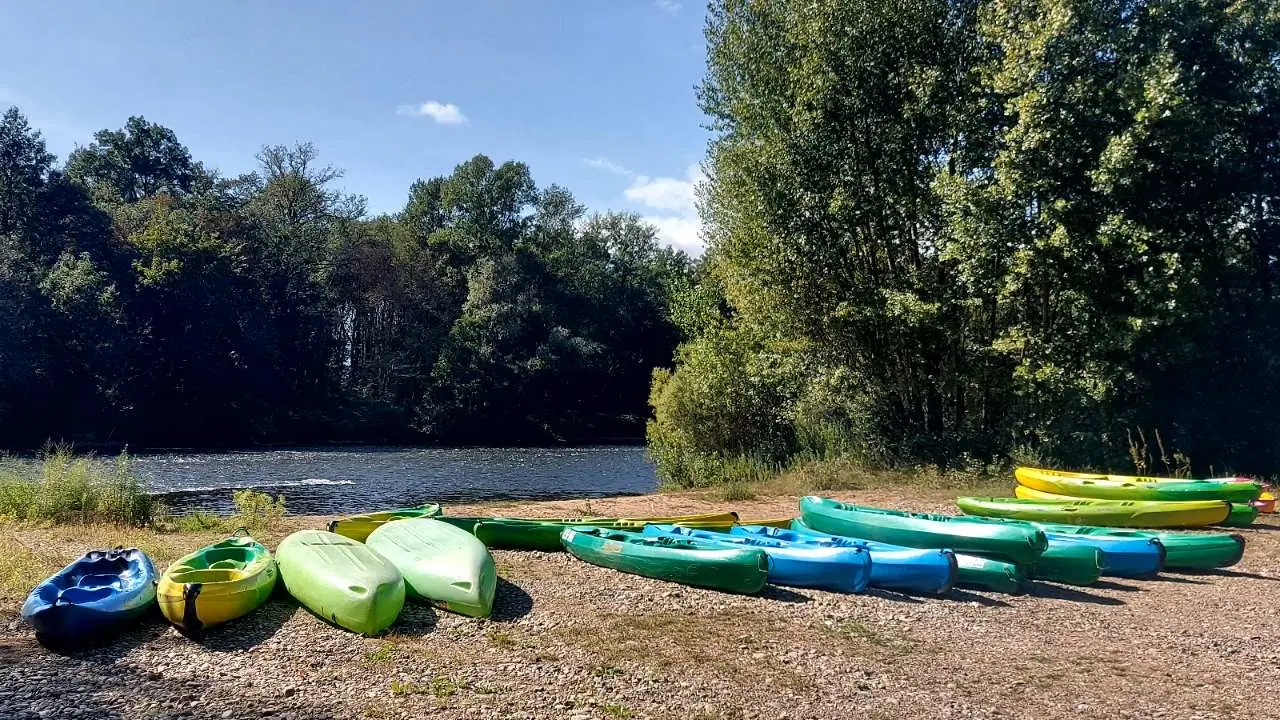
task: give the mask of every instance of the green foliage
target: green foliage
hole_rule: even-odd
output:
[[[122,453],[111,464],[92,456],[75,456],[67,445],[46,448],[36,463],[5,459],[0,466],[0,515],[24,521],[63,523],[101,523],[142,527],[154,521],[157,508],[152,496],[145,491],[142,481],[133,473],[129,456]]]
[[[250,488],[233,492],[233,502],[238,512],[230,519],[232,523],[256,533],[278,529],[286,512],[285,499],[283,495],[273,498],[269,494],[256,491]]]

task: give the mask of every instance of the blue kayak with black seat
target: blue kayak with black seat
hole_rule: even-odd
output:
[[[815,546],[798,546],[764,536],[743,536],[671,525],[645,525],[643,535],[676,538],[693,544],[711,547],[753,547],[764,551],[769,558],[768,582],[779,585],[822,589],[858,594],[866,588],[871,577],[873,561],[868,550],[859,547]]]
[[[958,568],[955,554],[949,550],[908,548],[870,541],[841,537],[803,530],[749,525],[730,528],[730,536],[766,538],[794,547],[862,548],[869,553],[871,562],[869,586],[910,593],[933,594],[946,594],[957,581]]]
[[[157,574],[151,559],[136,547],[90,551],[35,587],[22,606],[21,615],[42,638],[64,643],[72,643],[96,639],[122,625],[136,620],[152,607],[156,596]]]

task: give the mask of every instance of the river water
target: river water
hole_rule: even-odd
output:
[[[651,492],[659,484],[641,446],[608,446],[568,448],[391,448],[295,449],[245,452],[144,454],[135,456],[135,469],[175,512],[202,510],[226,513],[232,509],[232,490],[250,487],[285,496],[290,514],[326,514],[359,512],[382,508],[411,506],[428,502],[449,502],[585,498]]]

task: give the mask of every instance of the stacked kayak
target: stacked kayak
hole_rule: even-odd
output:
[[[869,541],[830,535],[805,529],[801,526],[785,529],[768,526],[734,526],[729,532],[732,536],[763,538],[795,547],[840,548],[862,549],[870,553],[871,571],[868,584],[873,587],[911,593],[946,594],[957,581],[956,555],[949,550],[907,548]]]
[[[1095,500],[962,497],[957,499],[956,504],[966,515],[1033,521],[1101,526],[1147,528],[1192,527],[1221,523],[1227,519],[1231,504],[1220,501],[1170,502],[1146,501],[1101,501]]]
[[[166,618],[188,634],[197,635],[208,627],[241,617],[259,606],[269,597],[276,585],[277,569],[269,551],[246,533],[235,535],[218,543],[200,549],[179,559],[164,572],[157,589],[157,598],[162,612]]]
[[[777,585],[820,588],[839,592],[860,593],[867,587],[872,575],[872,558],[866,549],[859,547],[847,547],[791,544],[765,535],[729,534],[670,525],[646,525],[642,531],[645,536],[672,538],[696,545],[716,548],[753,547],[764,551],[769,558],[768,581]]]
[[[760,548],[744,547],[713,548],[679,539],[645,536],[634,532],[585,526],[565,527],[561,534],[565,550],[579,559],[592,564],[642,576],[690,585],[744,594],[753,594],[760,591],[766,583],[769,566],[768,555]]]
[[[1077,539],[1108,543],[1139,540],[1159,542],[1164,551],[1164,567],[1172,569],[1196,569],[1201,570],[1228,567],[1237,563],[1242,558],[1245,545],[1243,537],[1233,533],[1187,533],[1118,529],[1112,528],[1034,523],[1048,534],[1072,536]],[[1105,553],[1107,546],[1102,544]]]
[[[1235,480],[1171,480],[1160,482],[1131,482],[1126,480],[1094,477],[1033,468],[1020,467],[1014,470],[1018,485],[1043,492],[1080,498],[1114,500],[1175,501],[1182,502],[1208,500],[1248,504],[1257,499],[1263,489],[1257,482],[1239,482]]]
[[[1124,507],[1123,503],[1138,503],[1149,511],[1142,514],[1144,523],[1152,523],[1162,516],[1167,523],[1160,525],[1148,524],[1138,525],[1119,520],[1115,526],[1126,527],[1196,527],[1209,524],[1217,524],[1234,527],[1246,527],[1256,520],[1259,510],[1253,503],[1231,503],[1223,501],[1192,501],[1188,502],[1160,501],[1081,500],[1074,497],[1048,493],[1018,485],[1014,488],[1017,499],[1046,501],[1060,503],[1087,502],[1099,507]],[[1225,505],[1228,511],[1225,519],[1215,522],[1190,522],[1198,519],[1202,520],[1210,516],[1217,517],[1221,511],[1216,506],[1211,514],[1205,508],[1212,504]],[[1034,519],[1051,522],[1063,522],[1047,517],[1040,517]],[[1181,524],[1171,525],[1167,521],[1178,519]],[[1109,524],[1095,520],[1092,524],[1103,525]]]
[[[367,635],[379,634],[390,626],[402,610],[405,598],[405,582],[395,566],[369,547],[342,535],[316,530],[301,530],[286,537],[277,549],[276,559],[281,579],[290,594],[316,615],[343,628]]]
[[[27,597],[21,609],[21,617],[33,627],[39,638],[53,643],[70,644],[96,640],[139,618],[151,607],[155,597],[156,571],[149,557],[137,548],[118,548],[110,550],[96,550],[88,552],[36,586]]]
[[[416,518],[393,521],[382,525],[367,538],[366,545],[394,565],[403,577],[408,596],[457,613],[473,617],[486,617],[491,614],[496,589],[497,575],[493,558],[482,543],[467,531],[434,519]]]
[[[565,528],[580,527],[641,531],[646,524],[662,524],[714,530],[727,530],[738,521],[737,513],[714,513],[687,516],[632,518],[561,518],[557,519],[484,517],[457,517],[442,515],[438,519],[470,532],[490,549],[511,549],[555,552],[565,550],[561,542],[561,533]]]
[[[327,528],[329,532],[341,535],[363,543],[372,532],[385,523],[403,519],[418,518],[428,518],[440,515],[441,507],[437,504],[428,504],[415,508],[402,508],[356,515],[338,519],[330,522]]]

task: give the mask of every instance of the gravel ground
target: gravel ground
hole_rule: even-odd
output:
[[[257,611],[194,642],[154,618],[101,647],[65,655],[43,649],[7,611],[0,629],[0,717],[170,718],[408,718],[556,718],[560,720],[698,718],[1234,718],[1273,717],[1271,682],[1280,659],[1275,609],[1280,602],[1280,521],[1270,515],[1248,531],[1245,560],[1229,570],[1200,574],[1167,574],[1153,581],[1116,580],[1085,589],[1043,584],[1024,597],[958,591],[946,598],[919,598],[877,591],[858,596],[771,587],[755,598],[729,595],[624,575],[578,562],[565,554],[495,552],[501,578],[494,618],[474,621],[411,603],[387,636],[366,639],[326,624],[280,595]],[[725,507],[693,493],[449,510],[552,516],[592,513],[684,513]],[[952,511],[945,495],[869,491],[840,494],[844,498],[890,506]],[[746,518],[792,515],[795,497],[732,504]],[[27,544],[40,541],[38,531],[12,532]],[[298,518],[298,525],[320,527],[321,518]]]

